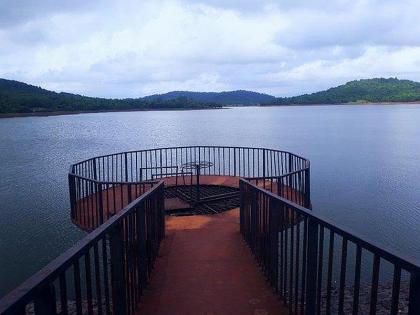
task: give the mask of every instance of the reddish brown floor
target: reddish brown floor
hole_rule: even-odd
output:
[[[202,314],[251,314],[255,315],[286,314],[285,309],[265,280],[250,252],[239,232],[239,213],[238,208],[218,215],[178,217],[167,218],[167,235],[161,246],[160,255],[153,270],[150,288],[145,294],[139,307],[141,314],[154,314],[158,315],[169,314],[197,315]]]
[[[129,194],[132,200],[141,195],[151,187],[147,185],[137,184],[130,184],[131,191],[126,184],[121,184],[108,189],[103,190],[101,194],[102,198],[103,211],[102,215],[105,221],[111,216],[119,211],[129,204],[130,199]],[[83,230],[90,231],[96,228],[100,223],[97,203],[100,199],[97,194],[93,194],[80,200],[76,204],[75,217],[72,221]],[[239,177],[206,175],[200,176],[200,184],[205,185],[218,185],[239,188]],[[287,186],[282,186],[282,195],[291,200],[299,204],[303,204],[303,199],[301,194]],[[190,185],[191,181],[190,176],[178,176],[178,178],[176,176],[163,178],[165,186],[173,186],[177,183],[184,186],[184,179],[186,185]],[[165,199],[165,209],[171,210],[188,208],[188,204],[177,198]],[[277,184],[269,181],[254,181],[251,183],[277,194]],[[196,185],[195,176],[193,176],[193,185]]]

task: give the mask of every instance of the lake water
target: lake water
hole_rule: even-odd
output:
[[[420,259],[420,205],[419,201],[420,179],[420,106],[408,105],[337,105],[339,106],[281,107],[258,108],[254,107],[218,110],[103,113],[61,116],[0,119],[0,297],[84,236],[70,221],[67,182],[67,172],[70,164],[94,156],[123,151],[182,145],[221,145],[266,147],[291,151],[311,160],[312,201],[314,210],[353,230],[409,256]]]

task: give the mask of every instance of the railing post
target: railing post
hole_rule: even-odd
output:
[[[245,215],[244,210],[245,212],[245,198],[244,187],[244,183],[240,179],[239,186],[240,204],[240,232],[243,237],[245,237],[244,221]]]
[[[68,176],[69,188],[70,199],[71,213],[71,218],[74,219],[75,219],[75,210],[76,212],[75,205],[75,184],[74,175],[69,174]]]
[[[264,182],[265,184],[266,170],[266,151],[267,150],[263,149],[263,172]]]
[[[34,303],[34,311],[35,315],[55,315],[57,314],[56,307],[56,298],[54,285],[50,284],[39,292],[36,297]]]
[[[128,203],[131,203],[132,201],[132,185],[133,184],[129,183],[127,185],[127,195]]]
[[[96,158],[93,158],[92,162],[93,172],[94,179],[97,180],[97,173],[96,162]]]
[[[145,214],[144,203],[142,203],[138,206],[137,210],[137,234],[138,246],[137,251],[138,249],[139,265],[139,282],[141,285],[141,289],[144,289],[146,287],[148,279],[147,254],[146,253],[146,226],[145,221],[146,219]]]
[[[99,215],[100,223],[101,225],[104,221],[104,217],[103,200],[102,189],[102,185],[101,183],[97,183],[97,187],[99,203]]]
[[[270,273],[269,273],[271,285],[275,287],[276,291],[278,290],[278,279],[279,257],[279,231],[278,229],[280,221],[280,212],[278,208],[278,203],[275,198],[271,198],[269,208],[269,227],[270,249]]]
[[[409,302],[408,315],[416,315],[420,314],[420,274],[418,273],[411,273],[410,278]]]
[[[305,315],[311,315],[315,314],[316,310],[316,297],[317,275],[318,237],[318,223],[311,218],[308,218],[308,233],[307,250],[306,273],[306,284]]]
[[[125,287],[126,283],[124,275],[124,242],[122,236],[122,229],[121,224],[117,224],[113,229],[111,233],[110,243],[111,261],[111,274],[113,310],[113,314],[119,314],[126,315],[126,293]]]
[[[257,191],[253,188],[251,188],[251,203],[250,224],[250,242],[252,251],[256,256],[257,244],[257,210],[258,206],[257,199]]]
[[[289,168],[287,173],[289,173],[293,171],[292,168],[292,154],[290,153],[288,153],[288,168]]]
[[[166,237],[166,232],[165,227],[166,229],[165,222],[165,212],[164,199],[165,201],[164,192],[164,185],[162,185],[160,192],[159,196],[158,194],[159,202],[159,210],[161,222],[161,240]]]
[[[236,177],[236,148],[233,148],[233,154],[234,168],[234,172],[233,176]],[[230,154],[229,155],[230,157]]]
[[[310,183],[310,169],[308,166],[305,170],[305,204],[304,206],[309,209],[310,207],[311,209],[311,195],[310,190],[311,192]]]
[[[127,152],[124,153],[125,157],[125,181],[128,182],[128,165]]]

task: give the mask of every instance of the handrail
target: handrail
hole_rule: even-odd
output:
[[[45,267],[1,300],[0,305],[0,313],[17,314],[24,313],[25,305],[33,302],[35,314],[53,313],[59,308],[64,315],[67,307],[68,298],[75,299],[77,312],[82,314],[82,308],[88,307],[87,313],[92,313],[92,308],[113,308],[115,314],[132,313],[139,297],[134,292],[142,291],[146,283],[161,240],[164,234],[163,203],[163,183],[148,177],[151,173],[149,169],[167,167],[197,160],[209,160],[213,165],[211,169],[206,169],[202,175],[219,175],[241,177],[248,175],[257,175],[261,178],[274,175],[290,175],[291,185],[297,191],[301,185],[306,184],[306,188],[298,193],[307,193],[309,188],[309,161],[289,152],[263,148],[216,146],[185,146],[124,152],[91,158],[71,165],[68,174],[72,221],[78,220],[78,225],[86,230],[93,230],[85,238]],[[304,175],[304,181],[292,178],[296,171],[299,176]],[[70,297],[66,289],[71,285],[75,296]],[[141,168],[149,170],[145,172],[145,178],[138,176]],[[60,297],[61,307],[56,302],[56,295]],[[133,222],[140,222],[142,226],[136,226]],[[113,200],[108,200],[109,195],[114,196]]]
[[[255,177],[248,177],[242,178],[248,181],[255,180],[266,179],[264,180],[278,179],[286,177],[292,175],[297,174],[300,172],[307,170],[309,170],[309,167],[305,167],[305,168],[290,172],[282,175],[274,176]]]
[[[361,233],[355,232],[348,228],[336,223],[334,223],[329,219],[318,213],[312,211],[292,201],[277,195],[253,184],[244,179],[240,179],[241,182],[245,182],[255,189],[260,191],[266,195],[281,202],[300,214],[305,216],[317,223],[335,232],[344,236],[349,240],[360,243],[364,247],[373,251],[377,251],[382,255],[386,256],[386,259],[395,262],[403,263],[404,269],[415,272],[420,272],[420,260],[407,257],[393,249],[385,250],[386,246],[376,241],[370,239],[366,236],[356,236]]]
[[[270,149],[271,148],[258,147],[236,146],[214,146],[208,145],[210,146],[191,146],[169,147],[165,147],[150,149],[136,150],[120,152],[99,156],[98,156],[81,161],[70,166],[69,174],[73,175],[77,175],[73,170],[75,166],[79,166],[85,163],[95,161],[93,160],[98,159],[110,157],[114,157],[126,154],[132,154],[152,152],[160,151],[165,150],[170,150],[193,149],[216,149],[251,150],[260,150],[268,152],[274,152],[289,155],[298,159],[305,161],[306,167],[309,167],[309,160],[307,160],[303,157],[299,155],[287,151]]]
[[[123,210],[113,216],[93,231],[87,235],[75,245],[59,256],[12,291],[0,300],[0,314],[18,314],[22,313],[26,305],[35,300],[35,307],[41,303],[46,294],[45,287],[51,286],[53,281],[60,279],[60,294],[63,294],[62,290],[63,280],[67,271],[77,263],[79,269],[79,261],[84,255],[85,259],[92,254],[90,252],[93,247],[95,251],[95,261],[100,258],[97,257],[99,241],[106,242],[109,237],[111,242],[107,246],[111,247],[111,266],[112,277],[116,277],[121,276],[115,268],[114,264],[121,266],[125,263],[125,257],[118,257],[121,259],[117,261],[112,251],[119,251],[115,247],[112,241],[113,238],[120,239],[123,227],[122,223],[130,217],[136,216],[138,220],[148,220],[146,211],[154,211],[153,215],[157,216],[155,219],[157,224],[156,229],[153,233],[157,233],[158,238],[152,241],[159,243],[164,235],[163,206],[163,181],[160,181],[157,185],[152,188],[126,206]],[[132,231],[139,234],[136,243],[142,239],[146,242],[148,237],[146,231],[137,229]],[[148,209],[144,202],[156,197],[158,198],[154,208]],[[113,307],[128,309],[133,306],[128,305],[114,305],[118,301],[113,300]],[[150,256],[150,260],[154,260],[156,253],[145,253],[139,253],[144,256]],[[105,264],[107,260],[106,249],[102,253]],[[95,267],[95,277],[101,271]],[[92,295],[86,299],[92,303]],[[125,239],[126,243],[132,241],[132,239]],[[108,284],[102,283],[104,290]],[[86,272],[90,271],[85,264]],[[117,285],[114,280],[111,286]],[[102,290],[97,285],[96,290]],[[113,288],[107,292],[110,294]],[[113,299],[119,299],[116,295]],[[144,259],[142,263],[147,263]],[[119,246],[125,246],[120,243]],[[64,286],[66,282],[64,279]]]
[[[296,157],[297,158],[308,161],[303,157],[299,155],[293,153],[289,151],[270,149],[272,148],[259,147],[237,146],[220,146],[208,145],[200,146],[197,145],[193,146],[189,146],[169,147],[165,147],[149,149],[138,150],[134,150],[121,152],[117,152],[109,154],[98,156],[84,160],[81,161],[72,165],[72,166],[77,165],[79,165],[83,163],[88,162],[96,158],[100,158],[109,157],[117,155],[126,153],[149,152],[157,150],[168,149],[177,149],[200,148],[222,148],[229,149],[227,148],[244,149],[257,149],[269,151],[274,151],[278,152],[292,155]]]
[[[112,214],[118,211],[132,198],[131,194],[141,193],[141,191],[133,191],[135,184],[141,185],[151,180],[156,180],[153,169],[164,169],[177,168],[184,163],[201,160],[207,160],[213,164],[210,168],[203,170],[202,175],[265,178],[268,182],[274,178],[288,178],[284,183],[280,182],[283,188],[276,192],[295,201],[299,198],[301,203],[310,207],[309,161],[290,152],[264,148],[219,146],[182,146],[130,151],[94,157],[72,165],[69,170],[69,185],[72,221],[85,230],[90,230],[103,222]],[[162,171],[159,177],[166,177],[166,172]],[[115,204],[115,196],[119,198],[120,204]],[[120,189],[111,186],[121,184]]]
[[[240,201],[240,231],[273,287],[288,306],[291,312],[308,315],[326,313],[376,314],[383,303],[377,303],[381,280],[380,273],[382,260],[393,266],[392,279],[392,291],[389,297],[390,314],[397,315],[404,298],[408,300],[408,315],[420,314],[420,262],[340,225],[310,210],[310,161],[289,152],[263,148],[212,146],[185,146],[124,152],[92,158],[72,165],[69,170],[69,185],[72,210],[72,219],[87,212],[98,222],[87,222],[87,228],[99,226],[73,247],[57,258],[6,296],[0,302],[0,314],[22,314],[27,303],[34,302],[35,314],[54,313],[58,308],[66,315],[68,298],[67,287],[73,285],[78,314],[86,306],[91,314],[96,296],[96,308],[113,308],[114,314],[133,314],[142,292],[146,284],[161,241],[164,235],[164,182],[148,179],[138,178],[138,169],[171,168],[170,163],[203,158],[218,162],[205,175],[217,174],[239,177]],[[361,300],[363,269],[367,262],[372,263],[368,289],[370,298],[366,309],[360,309]],[[120,209],[112,208],[103,194],[119,194]],[[404,274],[409,274],[409,292],[407,298],[403,289]],[[333,295],[335,272],[338,276],[337,296]],[[353,293],[351,306],[345,297],[348,291]],[[81,278],[85,276],[86,293],[81,288]],[[355,258],[349,254],[351,246],[356,248]],[[70,272],[75,280],[71,284],[66,280]],[[60,292],[61,307],[56,304],[56,295]],[[338,266],[335,256],[341,256]],[[366,260],[366,256],[372,256],[372,262]],[[79,261],[84,260],[83,269]]]
[[[330,313],[333,308],[338,314],[351,313],[363,313],[377,314],[377,309],[385,302],[383,294],[380,306],[377,302],[380,280],[380,269],[381,261],[386,261],[393,266],[392,290],[389,299],[391,314],[398,314],[403,299],[402,282],[402,273],[409,273],[410,279],[408,301],[408,315],[420,314],[420,261],[406,257],[398,252],[338,224],[302,206],[262,188],[242,178],[240,184],[241,204],[240,215],[241,233],[259,262],[271,283],[293,313],[311,314]],[[362,302],[359,298],[361,287],[362,267],[368,263],[365,258],[369,255],[373,255],[372,273],[367,275],[371,280],[369,305],[365,305],[364,312],[359,309]],[[349,274],[351,275],[353,299],[352,304],[346,306],[345,293],[349,284]],[[334,298],[332,288],[335,269],[338,269],[338,296]],[[356,247],[356,257],[349,263],[348,254],[350,244]],[[341,256],[340,266],[335,266],[334,255]],[[336,239],[341,240],[341,246],[336,246]],[[354,263],[354,269],[348,267]]]

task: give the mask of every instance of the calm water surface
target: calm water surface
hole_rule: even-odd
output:
[[[93,156],[123,151],[169,146],[190,145],[203,145],[260,146],[292,151],[311,160],[312,199],[314,210],[359,233],[412,257],[420,259],[420,205],[419,201],[420,179],[420,106],[406,105],[332,106],[249,108],[238,108],[226,110],[104,113],[62,116],[0,119],[0,297],[85,235],[70,222],[67,186],[67,171],[70,164]]]

